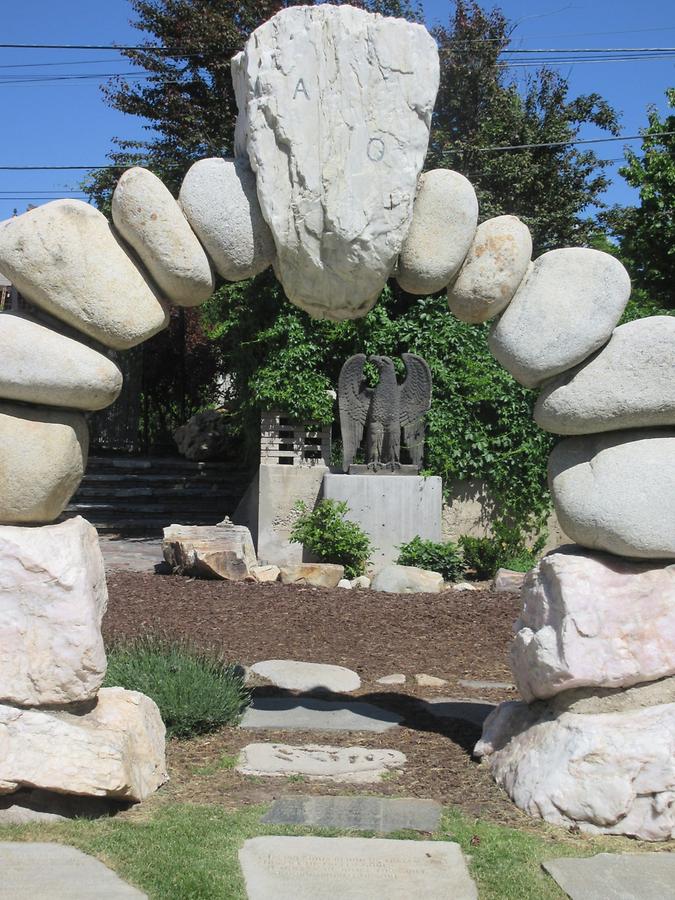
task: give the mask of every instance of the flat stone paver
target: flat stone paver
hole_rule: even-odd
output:
[[[426,710],[432,715],[439,718],[459,719],[481,727],[487,717],[497,705],[488,701],[479,701],[450,698],[438,698],[425,701]]]
[[[477,900],[478,895],[459,845],[455,843],[438,841],[406,841],[360,838],[278,837],[256,837],[246,841],[239,854],[249,900],[374,900]]]
[[[328,691],[336,693],[346,693],[358,690],[361,685],[361,680],[357,673],[347,668],[335,665],[311,663],[292,660],[266,660],[250,666],[252,672],[266,679],[279,688],[296,691]]]
[[[362,747],[336,747],[325,745],[296,746],[274,743],[254,743],[243,747],[236,770],[241,774],[274,777],[300,775],[313,779],[323,779],[336,782],[367,783],[378,782],[390,769],[402,767],[406,762],[406,756],[399,751],[386,749],[370,749]]]
[[[256,698],[243,717],[239,727],[247,729],[322,731],[366,731],[382,733],[399,724],[402,719],[397,714],[365,702],[355,701],[334,701],[309,698],[287,698],[266,697]]]
[[[266,824],[304,825],[319,827],[370,831],[385,833],[406,829],[433,834],[439,828],[442,811],[441,805],[435,801],[420,799],[345,796],[341,797],[290,797],[277,799],[261,821]]]
[[[542,866],[572,900],[675,900],[675,854],[666,852],[653,852],[640,854],[615,854],[603,853],[587,858],[560,858],[543,862]]]
[[[515,685],[512,683],[491,681],[479,680],[470,680],[459,680],[459,685],[467,688],[479,690],[487,690],[491,689],[498,690],[515,690]]]
[[[156,565],[164,564],[161,538],[149,538],[143,537],[119,539],[100,534],[99,542],[103,556],[106,570],[123,569],[139,572],[154,573]]]
[[[1,842],[0,847],[0,897],[4,900],[95,900],[142,900],[146,895],[120,879],[114,872],[98,860],[72,847],[54,843],[33,843]]]

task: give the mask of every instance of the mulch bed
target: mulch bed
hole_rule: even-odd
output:
[[[120,570],[109,573],[109,608],[103,624],[106,641],[154,633],[218,649],[228,661],[249,665],[270,658],[330,663],[346,666],[358,672],[363,684],[356,697],[400,712],[404,725],[383,734],[249,731],[229,727],[188,741],[170,741],[168,751],[171,781],[152,801],[218,802],[233,807],[253,802],[268,802],[280,795],[317,793],[326,794],[375,793],[383,795],[428,797],[463,808],[469,814],[520,825],[529,822],[493,783],[487,770],[471,757],[481,729],[459,720],[437,720],[424,711],[420,699],[444,696],[496,702],[516,696],[506,690],[471,690],[457,684],[461,678],[509,682],[508,650],[519,609],[518,596],[487,591],[403,595],[265,584],[198,581],[170,575],[139,574]],[[409,759],[404,770],[377,785],[354,785],[239,776],[226,763],[247,743],[260,741],[382,747],[401,750]],[[448,684],[439,689],[419,688],[412,677],[418,672],[446,679]],[[405,686],[376,685],[378,677],[399,672],[409,676]],[[269,693],[269,688],[257,687],[258,693]]]

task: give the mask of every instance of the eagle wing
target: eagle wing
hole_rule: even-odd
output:
[[[400,388],[400,417],[401,425],[404,430],[404,442],[410,453],[414,465],[421,466],[424,447],[424,418],[431,405],[432,384],[431,373],[428,365],[425,360],[415,354],[405,353],[401,355],[406,368],[406,379]]]
[[[372,391],[366,387],[363,375],[363,371],[366,361],[366,354],[357,354],[346,361],[341,370],[338,385],[338,396],[341,430],[343,446],[343,470],[347,472],[362,441],[372,395]]]

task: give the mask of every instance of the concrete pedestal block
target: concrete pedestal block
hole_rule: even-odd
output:
[[[419,476],[386,477],[367,475],[344,475],[326,474],[323,479],[322,498],[346,502],[349,509],[347,518],[358,523],[370,537],[375,549],[371,561],[372,569],[376,571],[398,559],[400,545],[408,542],[418,535],[424,540],[441,541],[442,503],[442,478],[435,476],[426,478]]]

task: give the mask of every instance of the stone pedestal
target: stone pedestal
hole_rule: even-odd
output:
[[[322,498],[346,502],[349,509],[347,518],[359,524],[369,536],[375,548],[371,561],[372,568],[376,571],[389,564],[397,561],[401,545],[410,541],[416,536],[437,542],[441,540],[442,502],[442,479],[437,476],[426,478],[419,476],[388,477],[375,475],[344,475],[326,474],[323,479]]]

